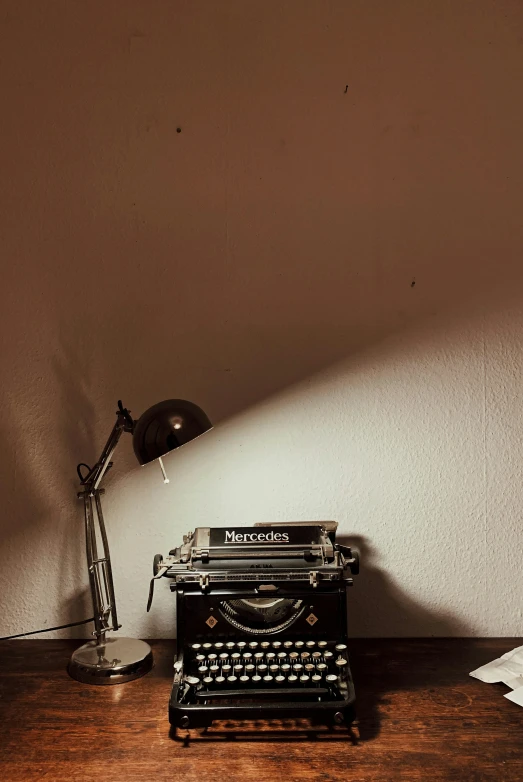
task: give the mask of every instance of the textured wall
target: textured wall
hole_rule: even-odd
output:
[[[260,521],[334,518],[363,551],[363,570],[351,595],[353,633],[375,635],[523,634],[522,504],[523,172],[523,6],[513,0],[288,0],[17,1],[1,0],[0,224],[1,232],[0,342],[2,375],[0,409],[2,635],[78,619],[89,614],[81,509],[76,500],[75,464],[95,459],[109,433],[118,397],[137,414],[158,400],[178,395],[199,402],[219,426],[165,461],[172,482],[164,487],[157,470],[134,466],[130,437],[121,443],[114,472],[108,476],[106,506],[121,619],[128,635],[173,635],[173,608],[167,583],[161,584],[151,615],[144,613],[152,555],[170,550],[189,527]]]

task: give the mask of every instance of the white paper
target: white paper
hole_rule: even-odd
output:
[[[514,691],[505,695],[505,697],[517,704],[523,706],[523,646],[520,646],[505,654],[499,658],[481,667],[470,673],[470,675],[486,683],[497,683],[501,682],[510,687]]]

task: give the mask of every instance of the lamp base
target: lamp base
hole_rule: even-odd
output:
[[[77,649],[73,654],[68,665],[68,672],[71,677],[83,683],[99,685],[111,685],[131,681],[144,675],[150,671],[153,665],[153,658],[152,651],[149,645],[143,641],[136,639],[121,637],[109,637],[101,644],[94,640],[87,643]]]

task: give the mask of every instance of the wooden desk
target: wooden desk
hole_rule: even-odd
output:
[[[105,687],[82,685],[70,679],[64,670],[70,653],[79,643],[72,641],[17,641],[0,643],[0,713],[2,734],[0,740],[0,778],[6,782],[42,780],[116,782],[151,782],[158,780],[251,782],[308,780],[368,782],[402,780],[447,780],[523,782],[523,709],[501,697],[508,689],[502,685],[488,685],[468,677],[469,671],[522,643],[519,639],[459,640],[353,640],[351,658],[358,701],[359,726],[352,731],[312,737],[299,725],[283,724],[274,736],[266,732],[266,726],[250,723],[251,733],[234,733],[227,724],[204,735],[191,733],[188,741],[170,736],[167,710],[172,674],[173,642],[152,642],[156,666],[147,677],[127,684]]]

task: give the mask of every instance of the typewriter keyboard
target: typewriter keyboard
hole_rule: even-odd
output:
[[[350,674],[346,644],[334,641],[314,640],[232,641],[192,643],[185,651],[183,668],[188,700],[249,697],[256,693],[267,696],[296,696],[318,698],[323,696],[342,697],[346,682]]]

